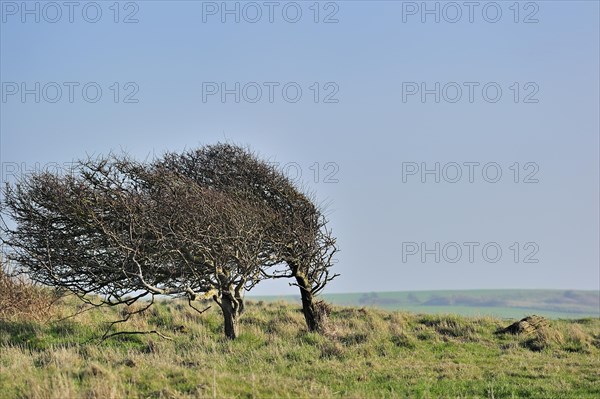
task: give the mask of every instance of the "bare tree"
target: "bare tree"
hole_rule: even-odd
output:
[[[316,301],[316,297],[325,287],[327,283],[339,275],[331,273],[331,268],[334,264],[334,256],[337,251],[336,239],[332,235],[331,230],[327,228],[327,218],[318,212],[313,213],[305,208],[294,209],[286,218],[286,222],[279,224],[279,233],[273,237],[278,256],[285,261],[288,266],[289,277],[293,277],[295,281],[294,285],[299,286],[305,320],[310,331],[321,331],[325,328],[324,319],[327,308],[320,302]],[[287,273],[273,274],[272,278],[279,278]]]
[[[327,225],[327,220],[322,211],[308,195],[304,193],[279,170],[247,149],[236,145],[222,143],[181,153],[168,153],[159,162],[160,167],[171,170],[179,175],[194,180],[199,186],[216,189],[237,196],[252,199],[267,206],[277,222],[271,224],[268,237],[262,240],[264,253],[270,255],[262,257],[271,261],[263,265],[261,272],[266,278],[293,278],[300,291],[305,319],[310,331],[322,330],[323,326],[315,296],[337,275],[330,272],[337,249],[336,241]],[[273,267],[284,262],[288,267],[284,269]]]
[[[206,280],[200,275],[193,280],[179,267],[169,263],[171,249],[167,234],[156,224],[157,215],[168,219],[170,210],[150,201],[151,193],[147,188],[147,181],[138,180],[129,161],[112,157],[85,161],[74,168],[71,174],[59,175],[48,173],[35,174],[22,180],[14,186],[7,186],[3,211],[17,226],[13,230],[4,224],[3,240],[11,249],[10,257],[35,280],[44,284],[66,288],[84,299],[87,294],[99,294],[102,304],[128,304],[147,295],[195,295],[206,287]],[[187,276],[185,280],[178,278],[183,275]]]
[[[16,228],[3,227],[3,240],[12,250],[10,257],[35,281],[69,290],[95,306],[131,304],[142,298],[150,297],[149,307],[157,295],[186,297],[191,307],[195,299],[210,294],[222,310],[226,337],[235,338],[238,333],[238,320],[244,309],[244,293],[264,279],[293,277],[300,288],[305,317],[310,330],[320,330],[319,312],[314,298],[335,275],[329,275],[333,255],[337,250],[326,220],[317,206],[279,171],[244,148],[227,144],[217,144],[181,154],[166,154],[164,158],[150,164],[136,162],[124,156],[99,157],[78,163],[69,174],[39,173],[24,179],[14,186],[7,186],[3,209],[4,214],[16,223]]]
[[[238,320],[244,309],[244,293],[252,288],[259,282],[267,277],[261,272],[263,267],[271,261],[263,250],[268,233],[274,220],[265,207],[243,198],[237,198],[220,191],[192,184],[186,184],[185,194],[174,198],[176,202],[160,204],[165,207],[171,207],[183,210],[176,223],[165,221],[160,224],[170,224],[171,242],[177,247],[176,252],[180,254],[177,260],[194,266],[190,270],[200,270],[207,283],[205,290],[210,293],[223,312],[225,336],[235,338],[238,334]]]
[[[260,272],[262,251],[260,243],[267,229],[267,214],[246,200],[193,184],[164,170],[151,170],[126,158],[108,157],[81,162],[69,175],[42,173],[24,179],[15,186],[7,186],[4,207],[5,212],[17,225],[11,229],[5,224],[3,230],[3,241],[12,249],[9,256],[35,281],[69,290],[85,301],[96,306],[125,304],[129,305],[142,298],[150,296],[149,307],[156,295],[185,296],[191,302],[205,293],[211,293],[223,311],[226,335],[233,339],[237,334],[237,319],[243,308],[243,291],[251,288],[264,277]]]

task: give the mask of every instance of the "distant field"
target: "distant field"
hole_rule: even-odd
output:
[[[595,291],[561,290],[458,290],[456,291],[431,291],[325,294],[321,297],[327,301],[336,305],[373,307],[389,310],[405,310],[418,313],[438,314],[443,313],[451,313],[469,316],[486,315],[503,318],[519,318],[527,315],[536,314],[554,319],[563,318],[574,319],[588,317],[600,317],[600,294]],[[280,300],[294,303],[299,301],[299,297],[291,296],[249,296],[248,299],[256,301],[261,300],[269,302]]]

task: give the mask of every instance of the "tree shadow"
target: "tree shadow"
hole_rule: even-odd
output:
[[[28,321],[12,321],[0,320],[0,345],[19,346],[38,351],[46,349],[53,346],[60,346],[67,347],[79,345],[74,338],[78,335],[78,325],[70,321],[56,323],[45,326],[36,322]]]
[[[33,322],[15,322],[0,320],[0,343],[7,345],[27,345],[35,341],[41,332],[38,324]]]

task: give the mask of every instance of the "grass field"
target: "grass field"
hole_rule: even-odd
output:
[[[21,319],[0,321],[0,398],[7,398],[226,398],[321,398],[334,397],[371,398],[600,398],[600,320],[591,318],[575,320],[551,320],[549,326],[531,335],[499,335],[494,333],[509,322],[489,317],[466,317],[454,315],[430,315],[366,308],[334,306],[329,318],[327,334],[307,333],[302,315],[297,306],[279,302],[251,302],[241,320],[241,336],[235,341],[223,339],[221,315],[214,307],[200,315],[181,302],[163,302],[119,327],[130,330],[157,330],[173,340],[151,335],[124,335],[99,343],[97,339],[109,321],[120,317],[117,309],[93,310],[63,321],[52,321],[81,309],[77,302],[69,300],[58,305],[47,322]]]
[[[490,316],[502,318],[520,318],[534,313],[549,318],[567,318],[600,317],[600,293],[595,291],[559,290],[463,290],[461,291],[433,291],[327,294],[322,296],[330,303],[347,306],[366,306],[389,310],[401,310],[422,313],[440,314],[449,313],[471,316]],[[284,301],[292,303],[299,303],[299,299],[293,296],[260,296],[253,299],[267,301]]]

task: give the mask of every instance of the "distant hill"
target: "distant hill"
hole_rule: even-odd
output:
[[[389,292],[350,293],[346,294],[323,294],[322,298],[329,302],[337,305],[374,307],[389,310],[405,310],[421,313],[454,313],[464,315],[487,315],[506,318],[516,318],[535,313],[549,318],[567,318],[600,317],[600,293],[596,291],[566,290],[532,290],[506,289],[504,290],[459,290],[437,291]],[[299,298],[292,296],[248,296],[250,300],[298,302]]]

